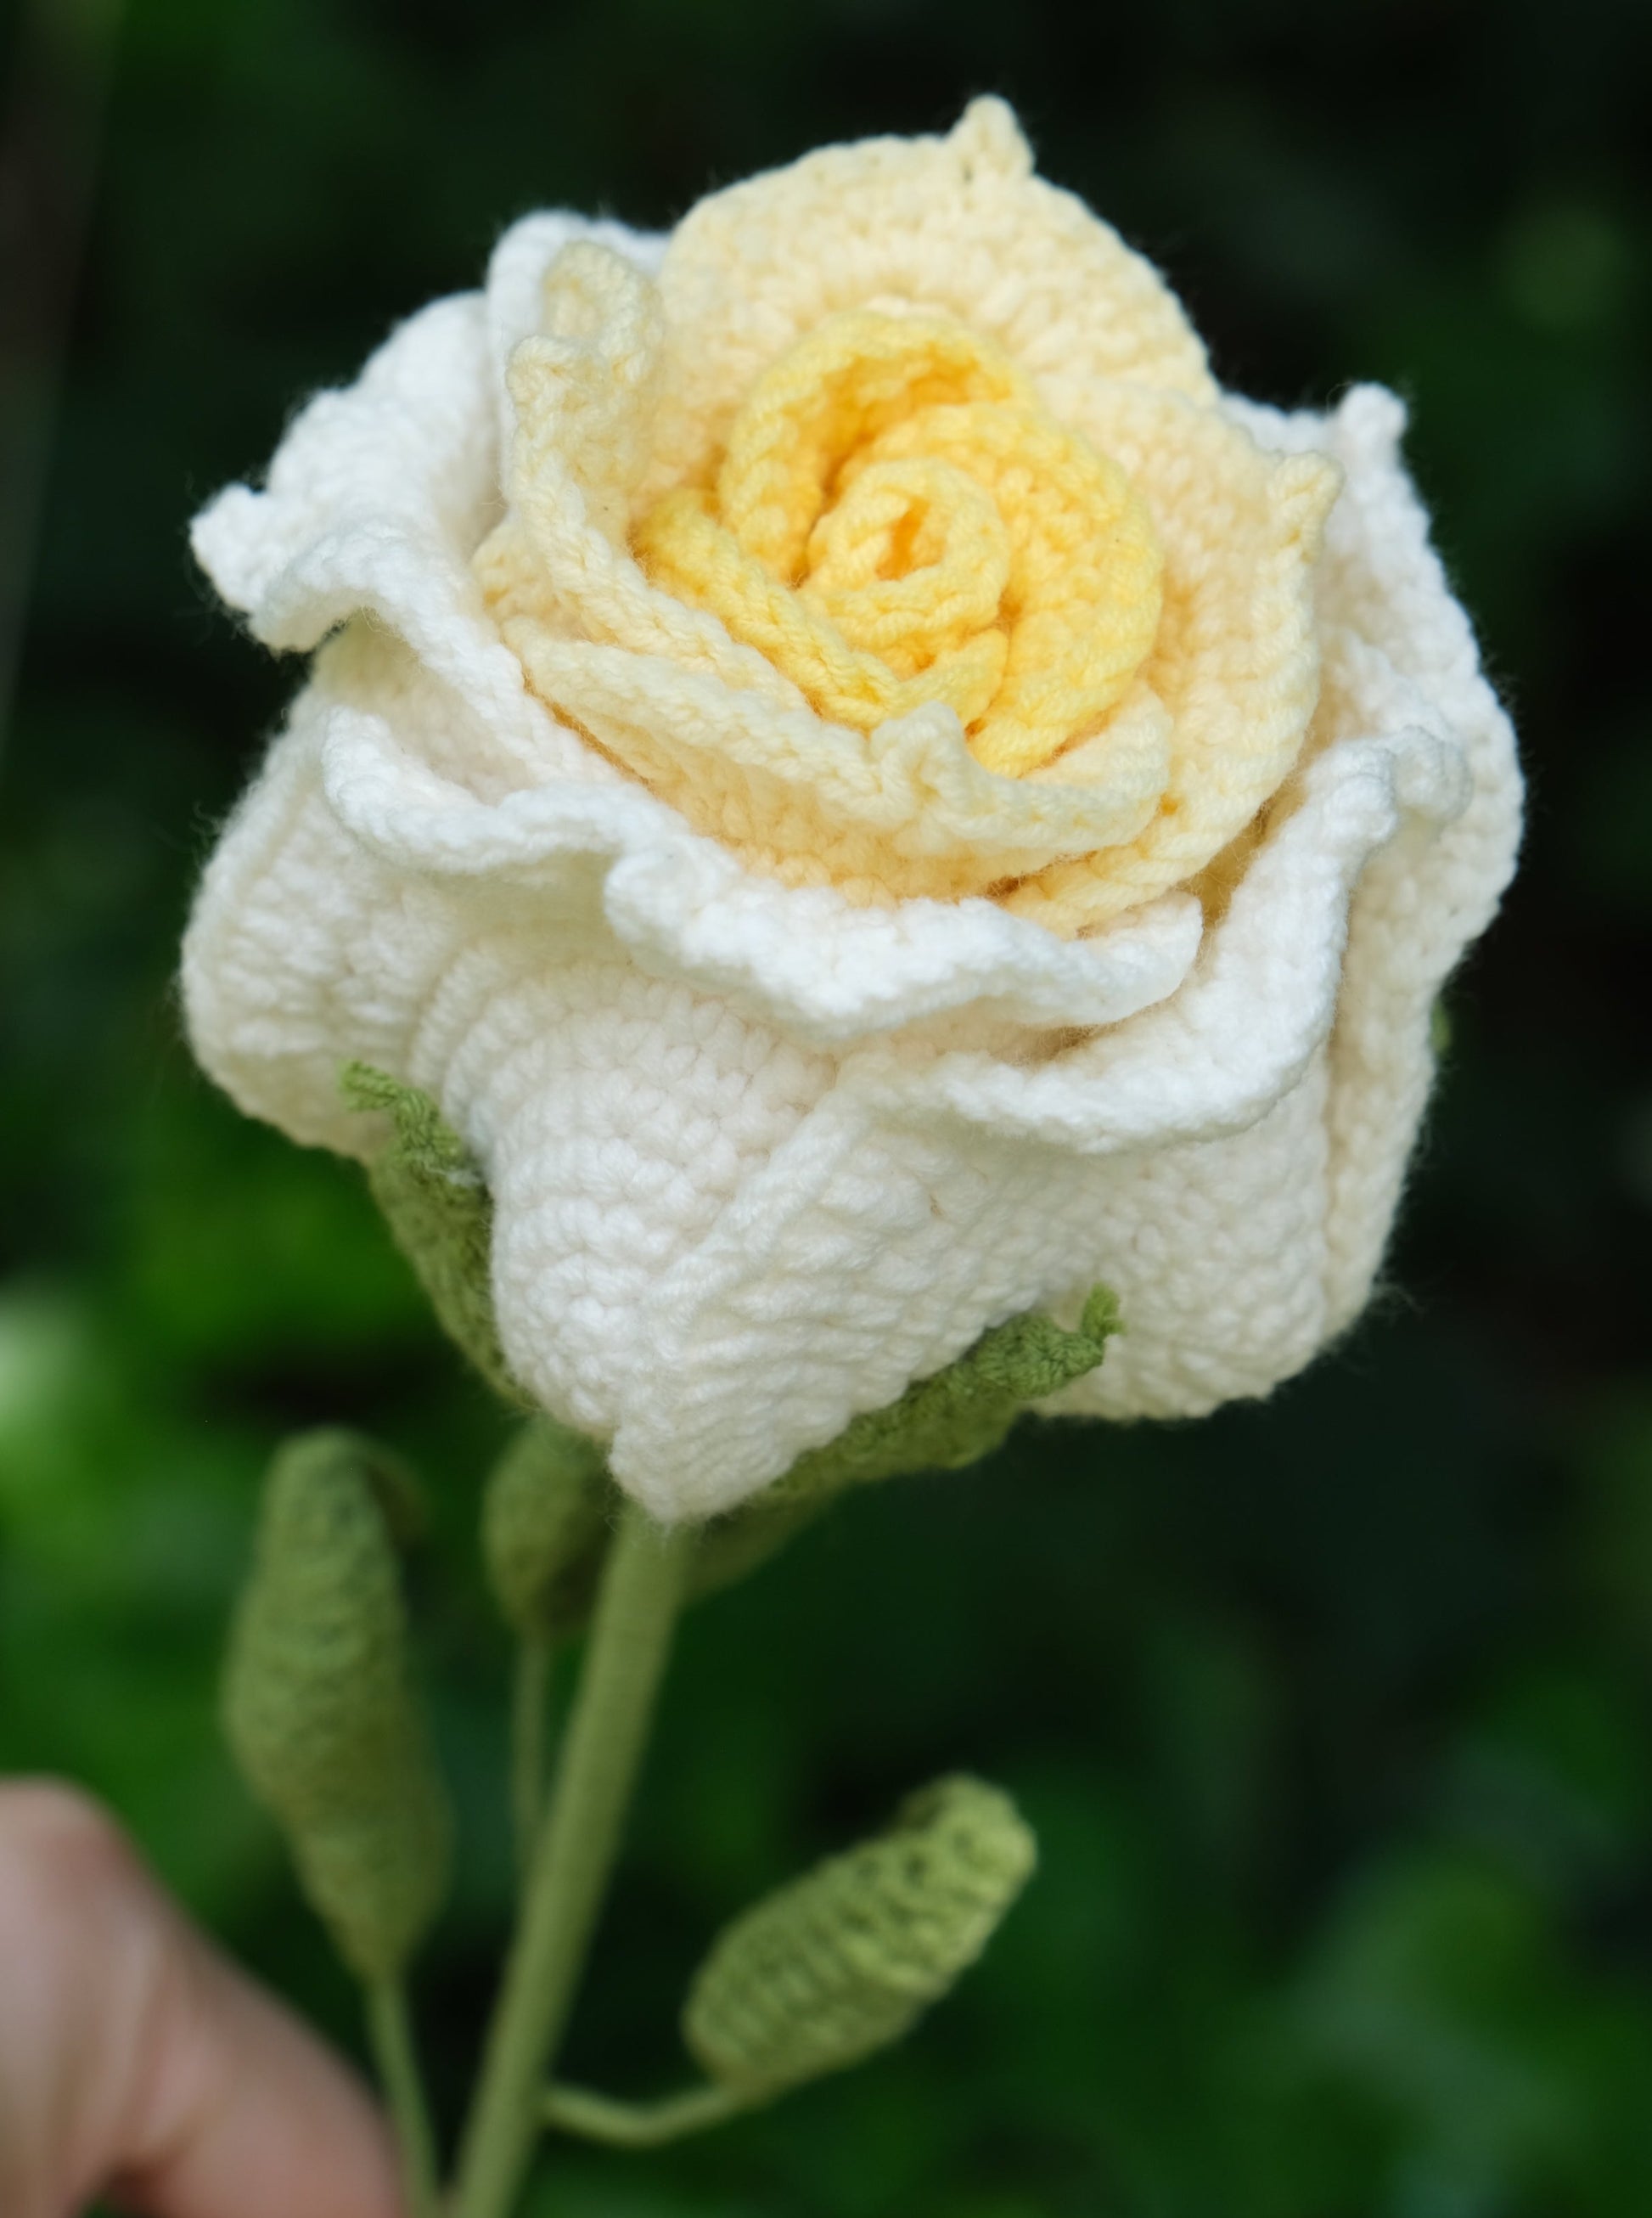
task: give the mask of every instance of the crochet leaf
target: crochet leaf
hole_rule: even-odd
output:
[[[962,1775],[941,1780],[906,1800],[887,1833],[823,1863],[744,1914],[718,1939],[692,1984],[682,2021],[685,2044],[713,2079],[750,2102],[853,2064],[901,2036],[978,1956],[1033,1871],[1036,1853],[1034,1837],[1005,1794],[982,1781]]]
[[[300,1434],[279,1450],[267,1480],[254,1567],[232,1632],[222,1702],[230,1746],[251,1791],[286,1832],[305,1892],[350,1968],[368,1982],[392,1977],[405,1963],[439,1906],[447,1882],[450,1825],[447,1802],[410,1682],[406,1623],[391,1529],[405,1515],[411,1481],[376,1445],[342,1430]]]
[[[598,1443],[543,1416],[523,1425],[496,1466],[484,1496],[483,1546],[491,1581],[505,1618],[519,1633],[547,1640],[579,1631],[589,1614],[618,1502]]]
[[[510,1374],[499,1342],[490,1281],[492,1206],[486,1184],[470,1154],[429,1095],[363,1063],[352,1062],[342,1072],[342,1090],[352,1108],[386,1114],[392,1128],[388,1142],[367,1167],[369,1186],[398,1244],[410,1261],[444,1330],[499,1394],[516,1407],[525,1407],[525,1397]]]
[[[925,1470],[959,1468],[977,1460],[999,1447],[1025,1406],[1048,1397],[1101,1362],[1108,1340],[1121,1329],[1117,1302],[1109,1289],[1098,1286],[1089,1295],[1076,1332],[1067,1331],[1039,1310],[1024,1313],[985,1333],[962,1358],[929,1378],[913,1382],[894,1403],[856,1417],[832,1443],[805,1453],[758,1501],[752,1514],[774,1514],[784,1506],[837,1493],[846,1487]]]

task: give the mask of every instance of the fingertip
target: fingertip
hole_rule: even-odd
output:
[[[114,1820],[91,1797],[53,1780],[0,1787],[0,2205],[8,2218],[53,2218],[97,2194],[117,2194],[124,2209],[174,2218],[404,2218],[392,2141],[381,2113],[356,2075],[282,2006],[239,1972],[191,1927],[156,1883]]]

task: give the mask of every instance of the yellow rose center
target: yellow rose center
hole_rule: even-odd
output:
[[[828,720],[864,731],[931,701],[952,707],[985,767],[1012,777],[1032,771],[1092,730],[1121,700],[1153,648],[1162,604],[1162,555],[1146,507],[1119,466],[1046,413],[1025,376],[992,344],[947,319],[853,311],[826,319],[756,380],[734,420],[714,485],[676,489],[645,515],[634,535],[637,556],[659,587],[718,616],[733,637],[766,655]]]

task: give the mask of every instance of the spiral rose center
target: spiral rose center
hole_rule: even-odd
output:
[[[713,486],[678,488],[657,505],[637,527],[635,549],[657,585],[711,612],[794,680],[821,716],[863,730],[935,700],[956,712],[979,760],[1005,775],[1033,770],[1096,727],[1128,690],[1154,647],[1161,608],[1161,554],[1145,506],[1117,465],[1051,418],[1009,358],[962,326],[937,319],[854,312],[829,318],[756,380],[735,419]]]

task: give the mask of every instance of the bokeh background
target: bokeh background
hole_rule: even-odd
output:
[[[105,1794],[201,1918],[347,2044],[355,2007],[218,1744],[215,1666],[271,1443],[299,1423],[344,1418],[399,1442],[430,1477],[440,1534],[417,1577],[429,1676],[466,1831],[458,1893],[421,1978],[420,2004],[444,2110],[463,2086],[506,1907],[501,1642],[476,1573],[473,1508],[501,1422],[439,1341],[353,1170],[241,1121],[190,1068],[170,981],[190,880],[296,677],[237,634],[189,565],[185,520],[222,480],[257,469],[300,396],[348,376],[395,318],[475,278],[508,219],[557,202],[664,225],[708,188],[838,136],[945,127],[974,90],[1013,96],[1043,160],[1168,269],[1231,385],[1294,404],[1375,375],[1414,403],[1414,463],[1524,740],[1534,791],[1526,864],[1503,919],[1448,994],[1451,1044],[1384,1293],[1349,1343],[1271,1401],[1188,1429],[1024,1430],[986,1467],[857,1499],[686,1628],[625,1871],[581,2009],[569,2070],[631,2092],[671,2079],[676,1999],[708,1932],[754,1894],[875,1821],[917,1780],[965,1765],[1010,1785],[1041,1833],[1043,1869],[978,1974],[898,2055],[659,2159],[559,2153],[549,2218],[1642,2218],[1652,2204],[1652,1100],[1642,988],[1652,957],[1652,745],[1648,694],[1652,13],[1637,0],[1181,0],[1071,11],[1032,0],[60,0],[6,21],[6,623],[27,616],[0,788],[0,1769],[65,1771]]]

